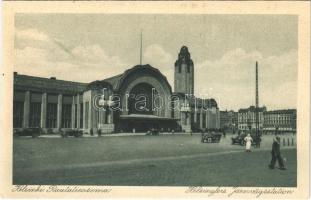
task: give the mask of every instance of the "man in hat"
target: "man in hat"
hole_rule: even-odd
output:
[[[270,169],[274,169],[274,168],[276,161],[277,160],[278,160],[279,168],[279,169],[283,170],[287,170],[286,169],[284,165],[283,159],[280,152],[280,137],[278,136],[276,136],[273,140],[271,155],[272,153],[272,159],[270,165],[269,163],[269,167]]]

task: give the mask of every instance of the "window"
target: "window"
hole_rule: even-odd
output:
[[[89,102],[85,102],[85,127],[87,130],[88,126],[88,121],[89,115],[88,117],[89,113]]]
[[[31,102],[30,105],[29,123],[29,127],[40,127],[41,113],[41,103],[35,102]]]
[[[80,128],[83,128],[83,103],[80,103]]]
[[[191,124],[195,123],[194,122],[194,113],[191,113]]]
[[[57,104],[55,103],[48,103],[47,106],[47,113],[46,117],[47,115],[46,126],[48,128],[56,128],[57,124]]]
[[[203,128],[206,128],[206,113],[203,113]]]
[[[21,128],[22,126],[23,119],[23,115],[24,103],[19,101],[14,101],[13,106],[13,127],[16,128]]]
[[[73,127],[78,128],[78,117],[77,108],[78,104],[76,104],[74,105],[75,113],[75,123],[74,121],[75,125],[75,126]],[[82,115],[82,117],[83,117],[83,116]]]
[[[71,128],[71,114],[72,108],[71,104],[63,104],[62,109],[62,128]]]

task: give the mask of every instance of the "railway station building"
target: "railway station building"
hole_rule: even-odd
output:
[[[144,65],[137,65],[128,69],[121,74],[101,80],[96,80],[89,83],[84,83],[60,80],[55,77],[47,78],[24,75],[14,72],[13,115],[13,128],[19,129],[31,127],[40,127],[45,132],[55,132],[60,129],[81,129],[85,135],[100,129],[102,133],[137,132],[145,132],[152,128],[164,131],[185,132],[193,132],[206,129],[220,129],[219,109],[215,99],[202,99],[194,97],[194,65],[187,47],[183,46],[180,50],[174,68],[174,91],[171,87],[165,75],[161,73],[158,69],[148,64]]]

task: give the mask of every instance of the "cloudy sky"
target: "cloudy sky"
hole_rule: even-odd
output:
[[[195,96],[216,98],[221,110],[230,109],[236,110],[255,104],[255,61],[259,61],[259,83],[260,105],[265,105],[269,110],[280,108],[296,108],[297,68],[298,64],[297,43],[297,17],[288,15],[120,15],[86,14],[17,14],[15,17],[15,56],[14,71],[23,74],[46,77],[55,76],[59,79],[83,82],[89,82],[106,78],[118,74],[135,65],[139,64],[140,33],[143,29],[143,64],[149,64],[157,68],[167,77],[173,88],[173,75],[174,63],[182,45],[188,46],[195,67]]]

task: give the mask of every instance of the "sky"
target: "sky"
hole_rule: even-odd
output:
[[[19,73],[33,76],[50,77],[54,76],[58,79],[88,83],[95,80],[101,80],[123,72],[127,69],[139,64],[140,54],[140,33],[143,32],[142,64],[148,64],[160,70],[167,78],[173,89],[174,87],[174,64],[183,45],[187,46],[194,64],[195,75],[195,96],[206,98],[215,98],[221,110],[232,109],[236,111],[240,108],[245,108],[255,104],[255,61],[259,62],[259,106],[266,106],[268,110],[279,109],[296,108],[298,55],[298,18],[294,15],[175,15],[142,14],[140,15],[128,14],[24,14],[20,13],[15,15],[14,70]]]

